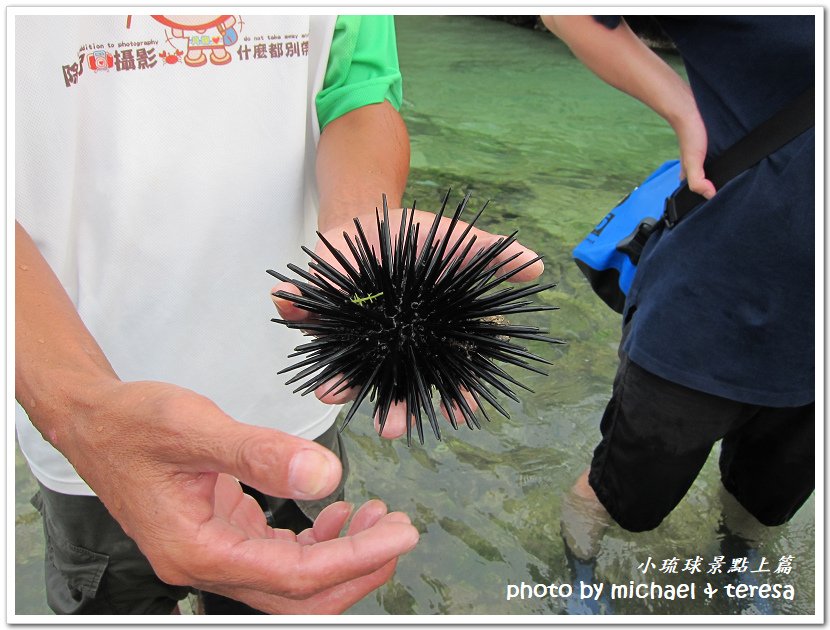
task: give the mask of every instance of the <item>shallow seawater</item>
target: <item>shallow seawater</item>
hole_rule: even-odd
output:
[[[533,342],[531,349],[554,363],[546,377],[511,371],[536,392],[520,394],[522,405],[505,400],[511,419],[492,413],[481,431],[445,431],[442,444],[427,434],[424,446],[379,441],[372,433],[369,415],[356,416],[347,430],[353,472],[347,489],[353,502],[377,496],[410,515],[423,536],[417,548],[400,562],[394,581],[352,608],[352,614],[565,614],[591,611],[588,606],[551,597],[506,600],[507,584],[574,584],[578,590],[580,578],[568,566],[560,533],[561,497],[588,463],[599,436],[598,426],[615,372],[621,319],[595,297],[571,259],[571,250],[609,208],[664,160],[676,157],[675,137],[666,123],[641,104],[605,85],[581,66],[561,42],[548,35],[473,16],[405,16],[397,19],[400,61],[405,81],[403,114],[410,130],[413,157],[406,201],[426,210],[435,209],[449,186],[456,202],[470,190],[474,208],[490,200],[479,226],[504,235],[518,229],[520,241],[546,257],[543,280],[558,286],[535,299],[561,307],[558,311],[526,315],[522,320],[545,328],[569,343],[562,347]],[[592,580],[607,585],[652,582],[662,585],[696,583],[696,599],[618,599],[598,605],[595,611],[619,614],[733,614],[767,612],[810,615],[814,612],[814,507],[812,498],[788,525],[758,532],[738,528],[739,509],[721,496],[716,448],[695,484],[678,508],[653,532],[633,534],[614,526],[605,533]],[[739,578],[748,583],[794,584],[795,600],[724,598],[723,588]],[[723,527],[724,518],[746,536],[760,536],[751,552]],[[793,555],[792,572],[775,574],[781,556]],[[747,571],[727,573],[733,559],[747,558]],[[716,555],[727,563],[720,574],[706,574]],[[707,583],[720,590],[709,599],[702,592]],[[677,573],[661,572],[664,559]],[[669,63],[682,71],[677,57],[668,56]],[[690,571],[699,556],[701,573]]]
[[[662,161],[676,157],[675,139],[668,126],[648,109],[597,80],[554,37],[475,16],[400,16],[397,21],[401,68],[405,78],[403,114],[410,130],[414,158],[405,202],[426,210],[436,210],[445,191],[452,186],[454,203],[470,190],[474,208],[491,200],[478,226],[503,235],[519,229],[519,241],[546,257],[543,281],[558,285],[534,299],[561,307],[558,311],[524,315],[520,321],[545,328],[568,343],[562,347],[533,342],[529,348],[552,362],[548,377],[508,370],[535,391],[520,393],[521,404],[500,397],[511,416],[507,420],[493,411],[481,431],[445,431],[442,443],[427,433],[424,446],[382,441],[374,433],[366,405],[345,432],[352,470],[346,498],[357,504],[376,497],[409,514],[422,535],[418,547],[400,561],[394,579],[348,611],[353,614],[543,615],[600,612],[608,614],[814,614],[814,499],[810,500],[787,526],[750,532],[736,525],[741,513],[720,491],[716,448],[688,495],[656,531],[633,535],[613,525],[605,534],[590,581],[607,585],[645,582],[663,585],[696,584],[696,599],[601,599],[597,606],[546,596],[507,600],[507,585],[573,584],[578,601],[580,580],[589,578],[570,569],[559,529],[563,495],[586,466],[599,436],[598,426],[616,368],[620,318],[595,297],[569,256],[574,245],[616,202]],[[16,612],[48,613],[42,587],[40,518],[27,502],[35,486],[19,455],[16,464]],[[738,599],[725,596],[725,586],[739,584],[793,584],[795,599]],[[755,540],[750,551],[727,529],[725,523]],[[776,572],[781,556],[792,556],[791,572]],[[708,573],[716,556],[725,556],[722,573]],[[745,557],[747,570],[727,572],[733,562]],[[702,591],[708,583],[719,591],[709,599]],[[698,557],[700,572],[689,570]]]

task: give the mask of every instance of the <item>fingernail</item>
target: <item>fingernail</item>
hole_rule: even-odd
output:
[[[517,241],[518,244],[524,249],[524,253],[532,256],[536,256],[536,253],[531,250],[519,242]],[[533,264],[540,264],[542,268],[542,273],[544,270],[544,262],[541,258]]]
[[[293,457],[289,466],[289,483],[291,488],[297,492],[307,495],[317,495],[327,486],[332,475],[332,464],[329,458],[315,450],[309,449],[303,449]]]
[[[410,525],[409,540],[406,551],[403,553],[407,553],[413,549],[419,543],[420,535],[418,531],[415,527]]]

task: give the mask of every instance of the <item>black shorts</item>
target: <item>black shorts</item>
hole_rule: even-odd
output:
[[[795,408],[775,408],[744,404],[684,387],[651,374],[622,355],[610,400],[600,424],[602,440],[595,450],[588,480],[600,501],[619,525],[630,531],[644,531],[656,528],[683,498],[706,461],[714,444],[721,439],[720,469],[723,485],[756,518],[765,525],[779,525],[789,520],[813,492],[815,483],[815,403]]]

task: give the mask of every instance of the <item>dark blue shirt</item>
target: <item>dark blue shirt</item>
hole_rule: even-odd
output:
[[[626,304],[625,318],[631,317],[631,328],[622,348],[636,364],[666,379],[702,391],[746,403],[780,407],[806,405],[814,400],[815,342],[814,338],[815,208],[815,140],[812,128],[722,187],[715,197],[685,217],[674,229],[657,231],[647,244]],[[795,98],[815,81],[814,16],[672,16],[657,18],[683,58],[695,98],[707,129],[710,155],[717,155]]]

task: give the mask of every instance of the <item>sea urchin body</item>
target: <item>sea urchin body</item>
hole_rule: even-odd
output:
[[[340,251],[318,232],[319,238],[332,257],[332,263],[304,247],[311,259],[309,272],[289,263],[288,268],[303,279],[290,279],[271,269],[268,273],[299,288],[300,295],[279,291],[274,294],[313,314],[309,320],[297,322],[274,318],[273,322],[304,331],[315,339],[297,347],[291,356],[304,358],[281,372],[301,370],[286,383],[302,382],[295,391],[307,394],[329,382],[327,394],[356,387],[357,395],[340,428],[344,429],[366,397],[374,401],[374,414],[379,420],[382,432],[392,402],[405,403],[407,410],[407,440],[410,444],[413,424],[423,444],[423,416],[427,418],[437,439],[442,438],[431,394],[436,391],[454,429],[459,427],[456,415],[460,414],[469,428],[481,428],[475,413],[465,396],[466,391],[487,419],[482,400],[507,417],[508,413],[496,398],[496,390],[518,401],[510,385],[527,388],[494,362],[501,362],[546,374],[527,361],[549,363],[510,340],[521,339],[560,343],[537,328],[510,324],[506,317],[518,313],[556,309],[550,306],[535,305],[525,298],[555,286],[551,284],[497,289],[500,285],[539,260],[540,256],[508,271],[501,271],[519,256],[501,256],[516,239],[516,233],[476,249],[472,228],[487,203],[456,238],[452,237],[470,197],[469,193],[459,204],[445,232],[437,236],[449,195],[449,191],[420,248],[418,244],[421,224],[414,221],[414,210],[403,210],[397,235],[393,238],[385,195],[382,213],[375,211],[380,250],[376,252],[359,220],[355,219],[356,238],[343,234],[349,253]]]

